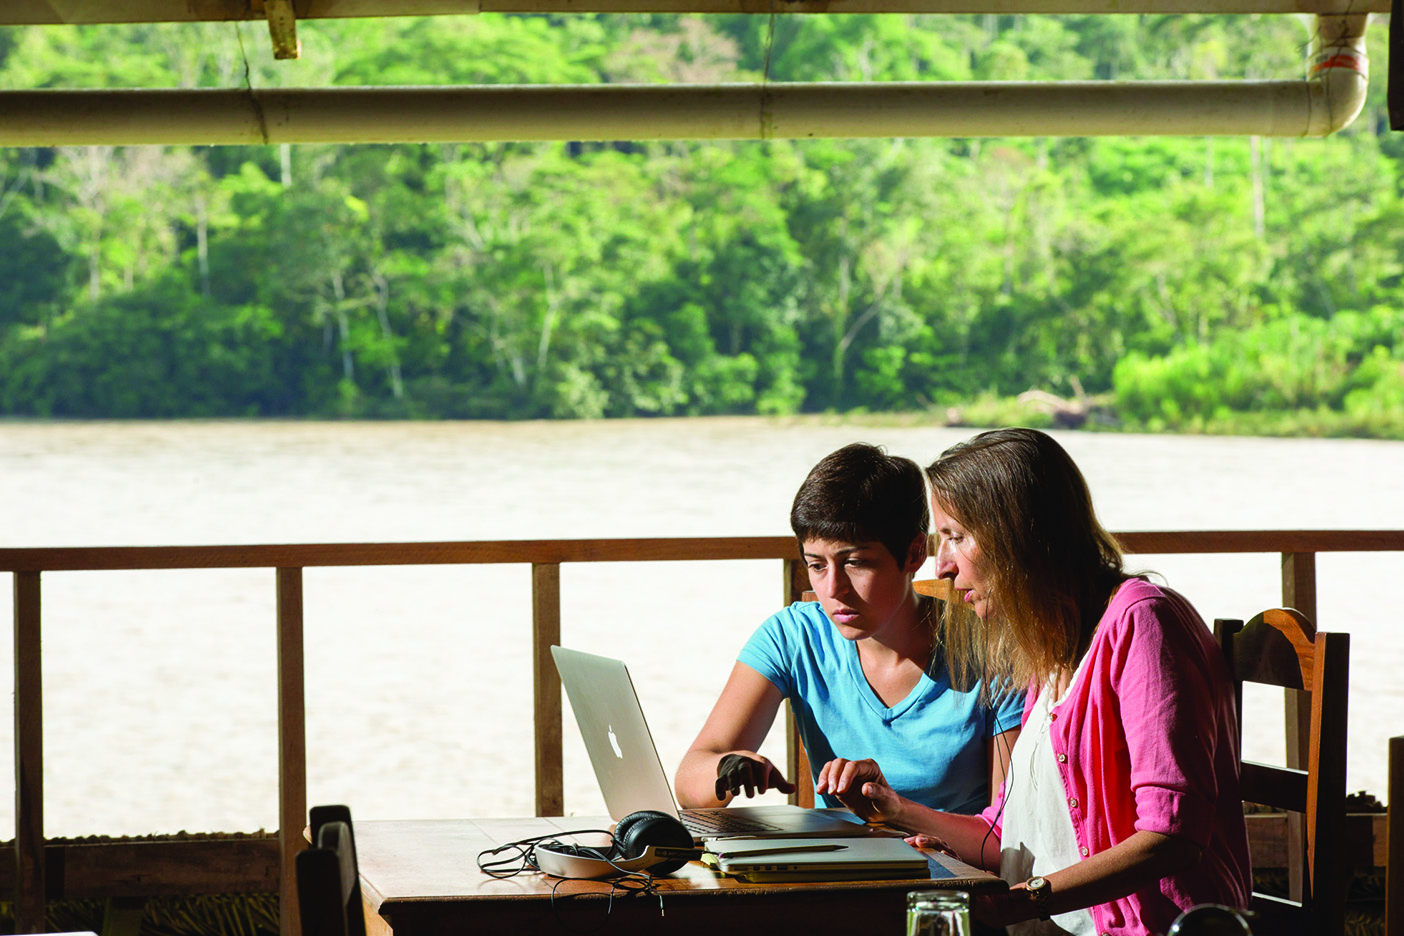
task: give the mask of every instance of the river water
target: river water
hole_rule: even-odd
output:
[[[0,546],[135,545],[687,536],[786,535],[789,501],[811,464],[851,440],[872,441],[924,464],[971,431],[829,420],[732,419],[493,423],[0,423]],[[276,664],[271,570],[51,574],[44,577],[45,831],[48,836],[271,829],[277,826]],[[529,569],[504,567],[310,570],[306,577],[309,802],[348,802],[358,819],[522,815],[532,809]],[[1086,473],[1104,523],[1111,529],[1404,529],[1404,443],[1344,440],[1290,440],[1065,433],[1058,436]],[[562,571],[563,643],[628,661],[669,773],[699,728],[746,637],[780,600],[778,561],[568,565]],[[1395,601],[1404,555],[1324,553],[1318,560],[1320,627],[1352,633],[1349,786],[1384,796],[1386,737],[1404,732],[1404,642]],[[1277,556],[1135,556],[1131,566],[1155,569],[1207,617],[1247,617],[1281,600]],[[604,809],[568,712],[565,752],[567,812],[596,815]],[[1246,748],[1253,757],[1281,756],[1280,701],[1249,698]],[[13,776],[11,719],[0,719],[0,769]],[[13,797],[0,796],[0,830],[13,827]],[[12,674],[9,641],[0,641],[0,673]],[[764,750],[780,758],[778,726]]]

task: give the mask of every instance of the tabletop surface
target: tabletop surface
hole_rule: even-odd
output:
[[[555,835],[580,830],[608,830],[613,822],[607,817],[527,817],[521,818],[434,820],[381,820],[357,821],[354,828],[363,895],[370,908],[382,908],[386,903],[473,900],[525,900],[550,896],[558,879],[533,871],[508,878],[492,878],[478,869],[478,853],[501,844],[540,835]],[[691,862],[675,874],[655,879],[659,889],[666,892],[763,892],[801,888],[813,891],[867,889],[909,889],[927,882],[931,887],[989,890],[1005,886],[998,878],[943,854],[927,851],[932,879],[754,884],[720,876],[698,862]],[[559,883],[557,894],[607,892],[611,886],[605,881],[569,881]],[[593,841],[607,842],[607,833],[601,831]],[[571,840],[589,844],[589,836]]]

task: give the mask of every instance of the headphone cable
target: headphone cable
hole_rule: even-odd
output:
[[[609,921],[616,896],[638,893],[658,897],[661,918],[664,914],[663,894],[658,890],[653,878],[647,871],[622,868],[607,852],[585,846],[568,846],[558,840],[562,837],[586,834],[603,834],[613,836],[608,830],[586,829],[538,836],[518,840],[480,851],[476,859],[479,870],[490,877],[500,879],[513,877],[523,873],[540,871],[535,855],[536,849],[541,846],[555,845],[587,851],[617,870],[623,876],[609,880],[608,900],[604,917],[596,926],[582,929],[570,925],[563,919],[557,906],[558,890],[566,881],[589,881],[598,879],[553,875],[557,879],[551,888],[550,899],[552,914],[563,928],[573,933],[586,934],[599,930]],[[566,896],[589,896],[584,893]]]

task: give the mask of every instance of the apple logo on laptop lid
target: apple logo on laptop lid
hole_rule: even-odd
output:
[[[613,751],[617,758],[622,760],[624,756],[622,749],[617,739],[616,733],[613,730],[612,725],[607,726],[608,737]]]

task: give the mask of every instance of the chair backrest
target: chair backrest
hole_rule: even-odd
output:
[[[1240,749],[1242,741],[1243,683],[1255,683],[1310,694],[1310,729],[1301,765],[1271,766],[1243,760],[1241,780],[1244,800],[1301,815],[1300,837],[1288,836],[1289,900],[1254,891],[1252,908],[1262,922],[1254,922],[1255,931],[1330,935],[1343,933],[1346,887],[1344,849],[1349,651],[1349,634],[1318,632],[1310,620],[1296,610],[1280,608],[1265,611],[1249,621],[1215,620],[1215,635],[1230,667],[1237,695]],[[1296,726],[1288,723],[1289,736]]]
[[[913,588],[920,595],[936,598],[943,601],[950,601],[957,594],[951,580],[942,578],[937,579],[917,580],[913,582]],[[802,601],[814,601],[818,597],[813,590],[805,590],[802,594]]]
[[[312,847],[297,854],[296,861],[297,885],[303,936],[366,936],[365,921],[350,812],[346,806],[317,806],[310,810],[310,835]]]

